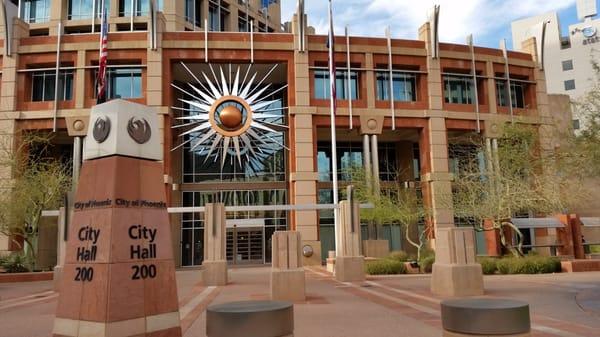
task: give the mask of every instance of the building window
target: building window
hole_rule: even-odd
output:
[[[185,0],[185,9],[186,21],[191,23],[198,27],[202,26],[201,22],[202,22],[201,8],[202,8],[202,0]]]
[[[149,14],[150,6],[150,0],[119,0],[119,10],[120,8],[119,14],[121,17],[138,16],[146,16]],[[162,6],[158,4],[159,8]]]
[[[446,103],[463,104],[473,104],[474,100],[473,96],[473,83],[472,79],[468,77],[454,76],[444,75],[445,101]]]
[[[512,107],[515,108],[525,108],[525,84],[511,81],[510,83]],[[503,106],[507,107],[509,105],[506,87],[506,81],[502,80],[496,81],[496,86],[497,102],[499,106]]]
[[[107,86],[106,90],[108,99],[123,98],[121,99],[139,98],[143,97],[142,92],[142,68],[109,68],[107,71]],[[97,94],[96,89],[93,94]]]
[[[238,18],[238,31],[241,32],[248,32],[250,31],[250,27],[249,25],[250,23],[253,19],[250,17],[247,19],[245,15],[239,15]]]
[[[97,18],[101,18],[102,8],[102,1],[100,0],[95,1],[96,8],[93,11],[94,0],[69,0],[68,5],[68,19],[71,20],[87,19],[92,18],[93,13]],[[110,2],[106,1],[107,13],[110,9]]]
[[[416,75],[408,73],[401,73],[393,72],[394,101],[406,102],[409,101],[416,101]],[[389,72],[377,72],[377,99],[383,101],[388,101],[390,98],[389,93],[390,89],[389,76]]]
[[[576,88],[575,85],[575,80],[568,80],[564,81],[564,87],[566,91],[573,90]]]
[[[572,121],[573,125],[572,125],[574,130],[579,130],[581,126],[580,124],[580,120],[579,119],[575,119]]]
[[[573,61],[571,60],[565,60],[567,61],[562,61],[562,70],[565,71],[573,70]]]
[[[32,73],[32,92],[31,101],[37,102],[44,101],[54,101],[55,97],[55,88],[56,82],[55,71],[41,71]],[[73,79],[73,71],[59,71],[58,88],[59,88],[58,95],[58,99],[62,101],[70,100],[72,99]]]
[[[221,5],[219,10],[219,4],[211,2],[209,4],[209,8],[208,23],[210,31],[226,31],[226,22],[229,10]]]
[[[352,174],[354,169],[363,168],[363,145],[359,142],[337,142],[337,153],[338,180],[342,181],[352,181]],[[380,172],[379,176],[381,181],[392,181],[396,180],[397,170],[396,148],[394,143],[378,143],[379,168]],[[317,164],[319,177],[319,181],[327,182],[332,180],[331,163],[331,142],[319,142],[317,146]]]
[[[314,84],[315,90],[315,99],[330,99],[330,89],[329,70],[315,70],[315,80]],[[348,78],[348,72],[344,70],[336,70],[336,98],[340,100],[348,99],[350,94],[346,85]],[[359,97],[358,92],[358,71],[350,71],[350,83],[351,99],[356,101]]]
[[[30,23],[36,23],[45,22],[49,21],[50,7],[50,0],[25,0],[21,2],[21,17],[25,22]]]

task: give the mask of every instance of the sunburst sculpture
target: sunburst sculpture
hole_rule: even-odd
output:
[[[283,142],[276,139],[281,129],[288,126],[275,123],[285,116],[274,112],[288,109],[284,107],[272,106],[280,100],[269,100],[268,98],[285,89],[287,84],[273,91],[268,91],[272,84],[262,84],[276,68],[277,64],[272,67],[261,80],[257,82],[258,74],[255,70],[249,78],[253,65],[249,64],[242,79],[240,65],[233,73],[231,63],[226,69],[228,77],[223,70],[223,66],[214,66],[209,64],[210,74],[201,71],[198,77],[182,62],[181,64],[197,83],[187,83],[189,89],[183,88],[173,83],[172,86],[192,99],[180,98],[188,107],[171,107],[185,112],[185,116],[177,118],[185,123],[172,127],[188,129],[180,134],[184,141],[172,150],[175,150],[190,143],[190,150],[205,156],[205,163],[210,159],[216,162],[220,156],[221,170],[229,157],[233,163],[235,157],[242,168],[244,162],[249,163],[250,173],[262,170],[261,160],[286,147]]]

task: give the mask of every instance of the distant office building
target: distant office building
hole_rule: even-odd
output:
[[[600,19],[593,19],[597,15],[596,0],[577,0],[577,9],[579,22],[568,27],[568,36],[562,36],[560,22],[556,12],[551,12],[512,22],[513,49],[522,51],[522,42],[541,33],[540,27],[543,22],[547,22],[545,34],[544,55],[544,63],[548,94],[568,94],[572,100],[578,99],[590,89],[595,81],[595,72],[593,68],[593,60],[597,58],[600,47]]]

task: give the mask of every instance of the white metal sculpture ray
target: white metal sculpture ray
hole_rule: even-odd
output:
[[[255,70],[250,77],[253,65],[251,63],[244,72],[239,65],[233,70],[231,65],[226,67],[209,65],[210,73],[195,74],[182,62],[183,67],[196,82],[187,84],[190,88],[183,88],[173,83],[173,87],[186,96],[178,99],[186,107],[173,107],[174,110],[182,111],[183,116],[178,118],[184,123],[172,127],[186,130],[179,134],[184,140],[172,150],[188,145],[191,150],[205,156],[204,162],[219,162],[222,169],[230,156],[232,165],[235,157],[241,168],[246,163],[245,171],[252,174],[263,169],[262,160],[285,148],[282,131],[288,127],[284,124],[286,107],[278,105],[279,100],[270,100],[271,97],[285,89],[287,84],[271,91],[272,83],[263,84],[276,68],[277,63],[261,78]],[[257,77],[262,79],[256,85]]]

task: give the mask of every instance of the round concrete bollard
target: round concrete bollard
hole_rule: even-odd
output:
[[[207,337],[289,337],[293,336],[294,327],[293,312],[293,304],[288,302],[274,301],[245,301],[241,302],[234,302],[209,306],[207,310],[206,325],[206,331]]]
[[[443,301],[441,305],[442,324],[444,331],[444,336],[474,336],[478,335],[507,336],[529,336],[531,327],[530,321],[529,306],[527,303],[519,301],[507,299],[477,298],[470,298],[466,299],[455,299]]]

